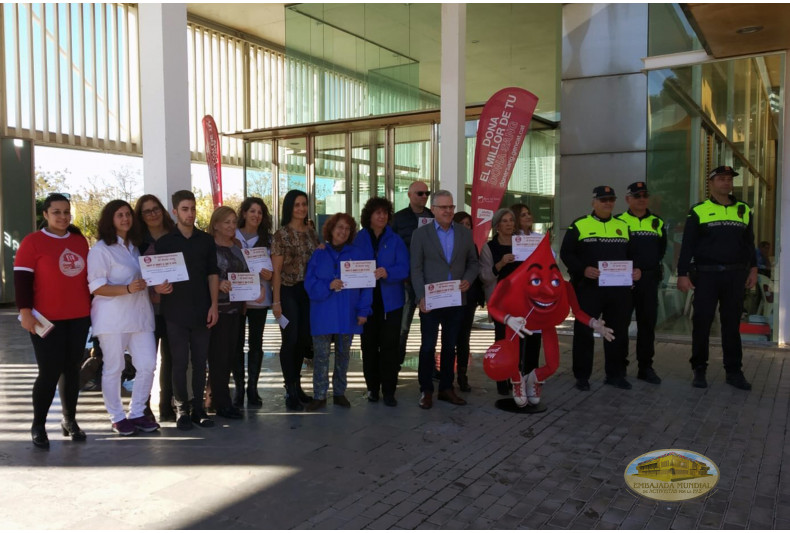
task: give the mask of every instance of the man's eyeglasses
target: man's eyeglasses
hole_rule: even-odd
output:
[[[414,193],[418,196],[423,197],[421,196],[429,197],[431,193],[430,191],[417,191]]]
[[[454,210],[456,206],[454,205],[433,205],[432,207],[439,209],[452,210]]]
[[[649,193],[637,193],[630,196],[635,199],[646,199],[650,197]]]
[[[140,213],[145,217],[154,216],[160,214],[162,210],[158,207],[154,208],[140,211],[142,212]]]
[[[603,198],[598,198],[597,200],[602,203],[613,203],[616,201],[616,197],[605,197]]]

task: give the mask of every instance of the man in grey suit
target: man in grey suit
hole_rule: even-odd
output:
[[[419,404],[422,409],[432,408],[434,356],[440,324],[442,329],[442,343],[438,399],[458,405],[467,403],[453,391],[455,346],[463,316],[463,305],[467,291],[478,274],[478,261],[471,231],[464,226],[453,222],[455,206],[450,191],[440,190],[433,194],[431,210],[435,217],[433,223],[427,224],[414,231],[411,242],[411,280],[420,309],[421,337],[418,372],[421,395]],[[425,285],[450,280],[460,280],[462,305],[426,310]]]

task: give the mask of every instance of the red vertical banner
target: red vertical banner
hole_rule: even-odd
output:
[[[538,99],[535,95],[521,88],[509,87],[496,92],[484,106],[479,122],[476,139],[471,204],[473,223],[473,237],[479,251],[487,240],[493,215],[499,207],[531,121]]]
[[[202,120],[205,144],[205,154],[209,172],[209,176],[214,209],[222,205],[222,187],[221,164],[221,156],[219,136],[215,121],[211,115],[206,115]]]

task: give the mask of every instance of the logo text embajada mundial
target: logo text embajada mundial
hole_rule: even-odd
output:
[[[720,472],[715,463],[708,458],[695,452],[677,449],[651,451],[638,457],[631,462],[626,469],[624,478],[627,484],[633,491],[642,496],[661,501],[681,501],[703,496],[712,490],[718,482]]]

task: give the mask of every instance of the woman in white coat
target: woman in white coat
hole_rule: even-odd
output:
[[[99,339],[103,354],[102,387],[103,398],[112,423],[112,430],[122,436],[132,435],[138,431],[151,432],[161,427],[143,413],[152,388],[156,363],[156,344],[154,336],[154,313],[145,282],[142,278],[139,264],[138,235],[131,206],[123,200],[112,200],[103,208],[98,225],[99,240],[89,252],[87,261],[89,289],[94,296],[91,307],[92,332]],[[125,412],[121,398],[121,374],[125,365],[124,354],[128,349],[136,372],[128,416]]]

